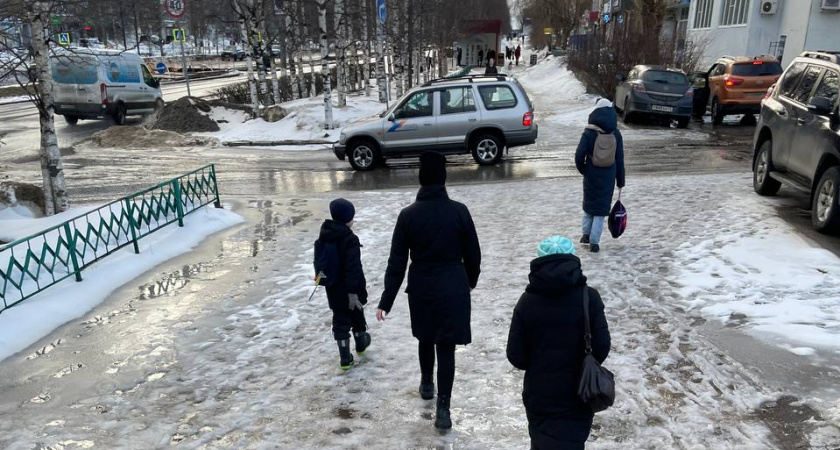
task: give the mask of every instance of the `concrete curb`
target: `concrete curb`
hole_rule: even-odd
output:
[[[280,141],[230,141],[222,142],[222,145],[228,147],[249,147],[272,146],[284,146],[307,145],[333,145],[335,141],[313,140],[308,141],[306,140],[284,140]]]

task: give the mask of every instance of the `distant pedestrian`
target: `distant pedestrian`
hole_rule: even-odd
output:
[[[496,51],[493,49],[489,49],[487,53],[487,60],[489,65],[490,63],[491,60],[495,60],[496,56]]]
[[[469,211],[465,205],[449,199],[445,186],[446,174],[446,158],[438,153],[428,152],[421,155],[419,179],[421,186],[415,202],[401,211],[394,230],[382,296],[376,313],[378,321],[383,321],[391,310],[405,276],[406,268],[410,259],[407,289],[412,334],[417,339],[421,376],[419,391],[422,399],[431,400],[434,396],[433,374],[436,356],[438,363],[437,377],[438,393],[435,427],[439,429],[451,429],[450,402],[455,372],[455,346],[471,343],[470,315],[471,311],[470,291],[477,286],[480,270],[481,252],[475,227]]]
[[[485,70],[485,75],[494,75],[499,73],[495,63],[495,59],[491,58]]]
[[[459,47],[456,54],[457,56],[457,65],[459,68],[462,64],[462,49]]]
[[[351,368],[354,360],[349,344],[350,332],[352,328],[357,353],[361,356],[371,343],[371,337],[367,330],[363,306],[367,301],[366,282],[361,261],[360,241],[351,229],[354,223],[355,208],[352,203],[344,199],[340,198],[331,202],[329,206],[331,217],[322,224],[319,237],[315,244],[315,253],[314,262],[317,284],[326,288],[329,307],[332,311],[332,331],[339,348],[340,368],[346,370]]]
[[[537,249],[537,258],[530,262],[529,283],[514,309],[507,344],[507,358],[512,365],[525,372],[522,398],[525,407],[532,450],[582,450],[591,431],[594,412],[577,396],[579,379],[585,355],[584,291],[588,291],[592,354],[599,363],[603,363],[610,351],[611,339],[604,311],[604,304],[597,290],[588,286],[572,241],[562,236],[554,236],[541,242]]]
[[[605,219],[609,215],[615,185],[621,190],[625,184],[623,137],[617,127],[617,117],[615,109],[609,100],[601,98],[597,102],[594,111],[590,114],[587,127],[583,133],[577,148],[575,159],[577,169],[584,177],[583,222],[581,243],[590,245],[590,252],[599,253],[601,236]]]
[[[518,44],[515,50],[515,56],[516,64],[518,67],[519,63],[519,60],[521,56],[521,48]]]
[[[483,59],[484,53],[483,49],[480,49],[477,54],[478,58],[477,66],[479,66],[483,65]]]

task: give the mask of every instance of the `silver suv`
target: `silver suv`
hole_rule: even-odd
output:
[[[538,133],[538,126],[534,121],[533,106],[521,85],[515,80],[506,76],[472,76],[431,81],[410,91],[380,115],[358,120],[345,127],[333,149],[339,160],[347,158],[354,169],[362,171],[373,169],[385,159],[394,158],[416,157],[427,151],[435,151],[445,154],[471,154],[479,165],[491,165],[500,162],[504,149],[535,143]]]

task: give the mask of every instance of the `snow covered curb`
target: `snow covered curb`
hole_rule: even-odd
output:
[[[216,209],[210,205],[185,216],[185,227],[181,228],[173,224],[139,241],[141,253],[135,254],[130,246],[124,248],[82,272],[84,280],[79,284],[70,278],[0,314],[0,361],[24,349],[66,322],[80,317],[107,298],[110,293],[141,274],[170,259],[190,251],[210,235],[242,222],[242,217],[226,209]],[[18,233],[38,232],[31,227],[48,228],[58,219],[54,218],[22,220],[16,225],[13,220],[4,220],[4,230],[7,224],[16,229]],[[72,214],[80,212],[75,209]]]
[[[378,102],[378,94],[374,91],[371,96],[357,95],[348,96],[346,107],[334,107],[333,112],[335,128],[331,130],[324,129],[324,103],[321,97],[303,99],[285,103],[280,106],[289,113],[286,117],[276,122],[268,122],[260,118],[252,119],[247,112],[219,107],[213,107],[209,117],[219,124],[220,131],[194,134],[219,139],[224,146],[232,147],[241,146],[287,146],[330,145],[339,140],[341,129],[349,123],[358,119],[380,113],[386,106]]]

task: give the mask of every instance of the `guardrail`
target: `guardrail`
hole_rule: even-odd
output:
[[[85,268],[124,247],[132,245],[135,253],[139,253],[138,241],[170,224],[176,223],[183,227],[183,217],[211,203],[220,208],[215,166],[211,164],[194,171],[125,197],[73,218],[36,234],[0,247],[0,313],[9,308],[72,276],[78,281],[82,281],[82,272]]]

